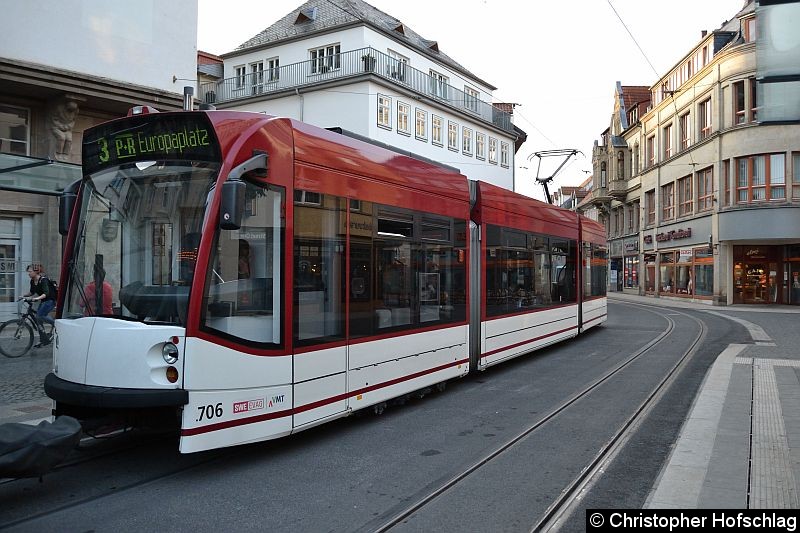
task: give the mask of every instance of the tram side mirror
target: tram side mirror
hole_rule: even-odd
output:
[[[80,187],[81,180],[76,180],[67,187],[64,190],[59,197],[59,234],[62,236],[66,236],[69,230],[69,226],[77,198],[77,193]]]
[[[221,229],[226,230],[236,230],[240,229],[244,208],[246,183],[240,180],[229,180],[222,184],[222,190],[220,208],[220,219],[219,224]]]
[[[241,225],[244,208],[246,184],[240,179],[246,174],[250,173],[258,177],[266,177],[268,156],[265,152],[254,150],[251,158],[238,165],[231,170],[226,181],[222,187],[220,210],[220,228],[226,230],[238,230]]]
[[[73,193],[68,193],[64,192],[59,198],[59,235],[64,236],[68,235],[70,221],[75,204],[77,195]]]

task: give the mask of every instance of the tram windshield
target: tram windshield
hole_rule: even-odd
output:
[[[219,163],[190,161],[139,161],[105,168],[88,176],[84,183],[75,245],[70,260],[69,280],[62,317],[67,318],[90,316],[119,316],[143,321],[185,325],[190,289],[195,280],[195,267],[202,226],[219,167]]]

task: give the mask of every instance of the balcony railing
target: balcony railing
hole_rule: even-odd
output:
[[[331,81],[357,77],[369,74],[377,76],[421,95],[438,101],[456,110],[473,116],[509,133],[514,133],[511,115],[473,96],[372,48],[363,48],[338,54],[326,55],[310,60],[239,76],[201,85],[199,97],[202,102],[214,104],[225,104],[255,97],[276,94]]]

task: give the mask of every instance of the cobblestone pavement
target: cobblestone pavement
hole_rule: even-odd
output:
[[[34,348],[27,354],[19,358],[13,359],[7,358],[0,355],[0,405],[5,405],[46,399],[43,386],[45,376],[52,370],[52,346],[40,348]]]

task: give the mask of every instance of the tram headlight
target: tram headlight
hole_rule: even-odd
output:
[[[179,354],[177,346],[170,342],[164,344],[162,351],[162,356],[165,362],[170,365],[175,364],[178,360]]]

